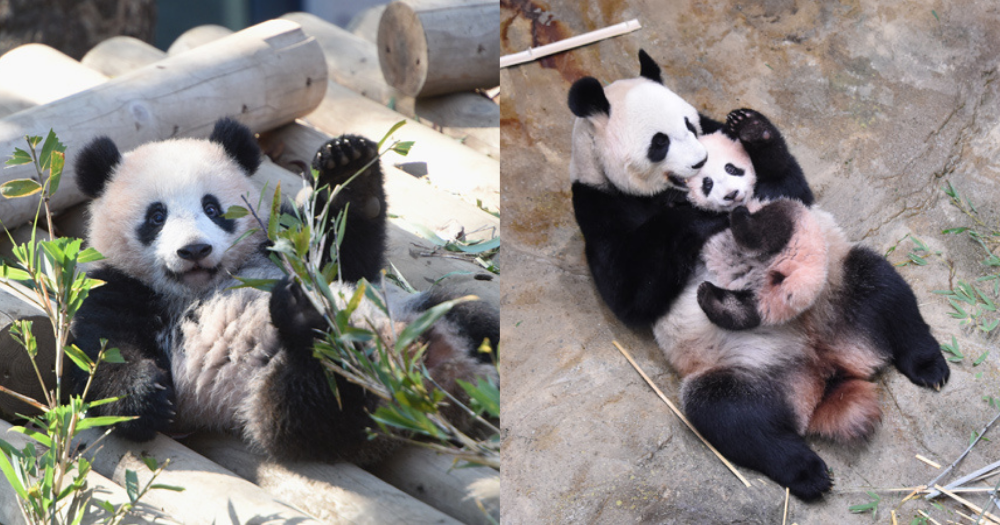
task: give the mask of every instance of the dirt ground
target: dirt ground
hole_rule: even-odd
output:
[[[852,446],[812,439],[811,443],[833,470],[837,486],[821,503],[790,502],[786,524],[891,523],[894,508],[899,523],[910,523],[921,509],[940,522],[962,522],[946,500],[942,511],[923,501],[902,502],[905,493],[885,490],[924,484],[939,472],[914,456],[919,454],[943,465],[952,463],[996,412],[982,397],[1000,397],[1000,328],[990,335],[960,327],[945,296],[933,293],[991,273],[982,263],[986,253],[964,234],[942,234],[945,229],[976,225],[942,190],[949,182],[975,205],[982,220],[996,230],[1000,222],[1000,5],[987,1],[834,2],[597,0],[589,3],[501,0],[502,52],[511,53],[635,18],[644,26],[638,32],[502,71],[502,238],[503,429],[502,510],[504,523],[784,523],[785,490],[755,472],[743,469],[753,486],[746,489],[670,412],[612,345],[614,339],[623,344],[664,392],[676,401],[679,383],[647,330],[630,330],[616,320],[597,295],[583,257],[583,241],[572,214],[568,167],[573,117],[565,103],[571,82],[590,74],[605,83],[638,75],[637,51],[644,48],[662,66],[665,83],[703,112],[718,119],[737,107],[755,108],[773,119],[803,167],[821,206],[834,214],[851,239],[864,243],[901,264],[924,242],[926,264],[898,268],[917,294],[924,317],[941,343],[957,341],[964,358],[952,364],[951,381],[939,392],[918,388],[892,368],[878,377],[884,421],[872,440]],[[1000,429],[994,428],[954,470],[959,476],[1000,459]],[[865,490],[876,490],[882,499],[875,516],[851,513],[848,507],[870,501]],[[969,498],[981,506],[987,499],[979,493]]]

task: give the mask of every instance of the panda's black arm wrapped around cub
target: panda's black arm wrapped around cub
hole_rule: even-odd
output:
[[[728,227],[728,218],[724,215],[696,209],[685,201],[682,193],[673,189],[657,197],[631,196],[611,189],[597,188],[578,182],[573,185],[573,203],[577,221],[586,242],[586,256],[595,284],[609,308],[622,321],[633,326],[647,326],[666,313],[691,277],[706,239]]]

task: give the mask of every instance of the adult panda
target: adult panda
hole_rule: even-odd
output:
[[[570,167],[574,213],[584,238],[586,256],[596,287],[614,315],[630,326],[648,326],[667,313],[693,273],[705,240],[729,226],[726,214],[695,208],[687,200],[684,180],[695,176],[708,160],[700,135],[720,131],[725,125],[700,114],[689,104],[663,85],[659,66],[643,51],[639,50],[640,77],[616,81],[605,87],[592,76],[575,81],[569,92],[568,105],[577,118],[573,130],[573,146]],[[775,127],[757,112],[730,116],[731,130],[742,143],[758,173],[755,195],[762,198],[789,197],[811,204],[814,198],[797,163]]]
[[[269,242],[253,216],[225,218],[226,209],[258,193],[249,178],[260,165],[261,153],[250,130],[232,119],[218,120],[208,140],[177,139],[145,144],[123,155],[108,137],[96,138],[79,152],[76,161],[77,184],[91,198],[88,242],[106,257],[89,275],[107,283],[91,291],[71,327],[78,347],[95,359],[103,338],[121,351],[125,364],[101,364],[91,386],[91,398],[122,396],[118,401],[93,408],[99,414],[138,416],[115,427],[118,434],[135,441],[151,440],[157,432],[186,433],[203,428],[240,434],[255,450],[277,458],[365,462],[377,459],[386,449],[384,441],[368,439],[365,431],[377,402],[373,395],[337,376],[338,400],[311,348],[316,332],[327,325],[294,282],[267,258]],[[340,279],[329,284],[335,296],[352,297],[357,279],[374,279],[383,266],[386,234],[386,206],[381,169],[376,161],[342,191],[331,205],[331,218],[347,206],[347,227],[339,249]],[[498,312],[483,303],[465,303],[425,334],[429,345],[423,361],[438,383],[458,394],[454,379],[496,378],[496,369],[475,356],[484,335],[497,344],[499,328]],[[375,143],[362,137],[345,135],[322,145],[313,161],[321,185],[339,185],[377,156]],[[391,302],[392,320],[365,298],[350,321],[388,334],[397,331],[397,325],[445,298],[436,293]],[[279,280],[272,293],[241,287],[235,277]],[[86,379],[78,370],[73,379],[79,393]]]
[[[916,385],[938,388],[948,380],[949,368],[919,311],[914,293],[889,263],[868,248],[848,241],[830,213],[785,197],[768,202],[744,198],[754,181],[754,170],[740,144],[720,132],[702,137],[711,159],[696,177],[688,180],[690,202],[699,208],[730,212],[731,227],[707,240],[697,271],[669,313],[654,324],[655,338],[672,366],[682,377],[681,400],[689,419],[709,441],[734,462],[761,471],[804,500],[818,499],[832,484],[825,464],[802,438],[811,434],[849,443],[871,436],[882,416],[873,376],[891,362]]]

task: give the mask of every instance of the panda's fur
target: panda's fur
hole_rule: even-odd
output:
[[[250,130],[235,121],[220,119],[208,140],[178,139],[146,144],[122,156],[110,138],[97,138],[79,152],[75,170],[79,187],[92,198],[88,241],[107,258],[88,274],[107,283],[91,291],[73,323],[75,342],[93,358],[100,349],[100,338],[121,350],[125,364],[101,364],[91,386],[91,399],[125,395],[121,400],[94,408],[98,414],[133,415],[139,418],[116,426],[118,434],[137,441],[152,439],[157,432],[186,433],[204,428],[239,433],[255,450],[278,458],[366,461],[377,459],[388,446],[385,440],[368,440],[364,428],[372,426],[368,413],[378,405],[375,397],[337,375],[339,401],[333,394],[326,374],[312,354],[312,339],[327,325],[298,286],[267,258],[268,242],[253,214],[229,220],[222,216],[230,206],[257,201],[258,191],[249,178],[259,166],[261,153]],[[377,161],[342,192],[330,215],[348,206],[347,230],[340,246],[341,280],[330,283],[334,296],[352,297],[358,278],[375,279],[384,262],[386,202]],[[458,393],[454,379],[496,378],[496,369],[474,355],[485,334],[495,346],[498,340],[498,312],[483,303],[465,303],[429,331],[426,364],[437,381]],[[341,184],[377,154],[374,143],[361,137],[345,136],[324,144],[313,161],[321,184]],[[410,297],[390,296],[391,319],[365,298],[350,319],[353,325],[373,327],[384,335],[395,333],[420,312],[449,297],[436,291]],[[272,293],[238,286],[236,277],[279,280]],[[74,381],[79,391],[85,379],[78,371]],[[267,210],[256,210],[266,225]]]
[[[816,499],[831,483],[824,463],[798,436],[811,434],[846,442],[870,436],[882,416],[872,376],[892,361],[917,385],[940,387],[948,378],[948,368],[908,286],[883,259],[869,249],[850,243],[829,213],[783,197],[768,203],[754,199],[733,209],[730,215],[731,228],[709,238],[702,253],[703,263],[671,311],[654,325],[654,335],[671,364],[682,377],[682,404],[695,425],[726,455],[736,462],[764,472],[803,499]],[[708,168],[745,162],[740,152],[725,141],[705,141],[711,161],[694,180],[711,177],[714,185],[726,185],[727,170]],[[724,210],[728,201],[691,191],[689,198],[694,204]],[[894,323],[905,325],[904,333]]]
[[[804,500],[819,499],[832,483],[824,461],[809,448],[802,434],[809,432],[836,437],[866,435],[878,403],[849,401],[877,401],[870,377],[890,359],[912,382],[937,387],[949,374],[908,285],[885,260],[866,248],[848,244],[831,220],[825,227],[822,212],[816,212],[818,226],[832,238],[826,242],[827,258],[840,257],[835,269],[828,269],[816,301],[797,317],[786,311],[771,324],[738,320],[745,330],[727,330],[711,322],[699,303],[699,285],[710,277],[701,254],[707,240],[731,226],[725,196],[704,196],[720,205],[712,210],[694,206],[683,189],[704,187],[698,176],[712,161],[712,155],[696,169],[689,155],[667,149],[663,159],[673,166],[629,171],[622,159],[638,159],[650,151],[652,136],[693,122],[691,106],[663,87],[659,69],[645,53],[640,52],[641,78],[616,82],[604,88],[593,78],[580,79],[569,92],[569,107],[576,116],[570,165],[574,211],[585,242],[585,252],[594,283],[614,315],[631,326],[655,326],[656,337],[683,380],[682,396],[685,413],[698,430],[732,461],[764,473]],[[759,112],[743,109],[730,112],[724,124],[701,115],[691,134],[696,137],[720,132],[744,149],[756,178],[753,196],[761,200],[792,199],[810,207],[815,199],[800,167],[777,128]],[[733,301],[728,314],[756,312],[755,296],[750,290],[717,288],[722,302]],[[757,242],[784,249],[793,229],[792,216]],[[661,120],[614,118],[618,116],[656,114]],[[646,97],[628,97],[639,86],[646,86]],[[831,257],[832,244],[845,251]],[[654,187],[649,181],[666,180]]]
[[[687,199],[696,207],[708,211],[727,212],[738,206],[746,204],[753,196],[756,182],[756,174],[752,160],[740,143],[720,130],[703,136],[698,139],[706,148],[708,159],[697,175],[684,181],[687,188]]]

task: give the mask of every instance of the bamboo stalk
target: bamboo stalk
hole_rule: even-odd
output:
[[[626,22],[589,32],[556,42],[513,54],[504,55],[500,57],[500,69],[507,67],[536,60],[547,56],[565,51],[638,30],[642,27],[636,18]]]

